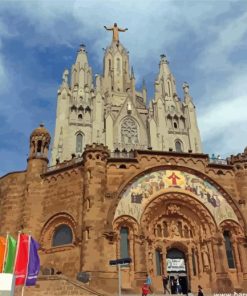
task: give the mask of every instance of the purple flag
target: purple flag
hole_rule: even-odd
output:
[[[39,246],[38,242],[36,242],[31,236],[30,244],[29,259],[28,268],[28,272],[26,280],[26,286],[34,286],[36,283],[37,278],[40,268],[40,261],[38,253]]]

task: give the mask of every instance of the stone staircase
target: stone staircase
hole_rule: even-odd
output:
[[[102,291],[96,291],[90,288],[85,284],[71,279],[63,275],[51,275],[47,276],[39,276],[36,286],[32,287],[25,287],[24,292],[24,296],[68,296],[84,296],[88,295],[107,296],[107,294]],[[22,296],[22,287],[16,287],[15,296]]]

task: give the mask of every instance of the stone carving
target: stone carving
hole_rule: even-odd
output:
[[[169,228],[169,233],[171,238],[178,237],[180,237],[180,235],[178,227],[175,221],[173,220],[170,225]]]
[[[138,142],[138,131],[136,122],[130,117],[127,117],[123,122],[121,126],[121,134],[122,142],[126,144],[137,144]]]
[[[203,261],[203,265],[205,270],[208,270],[210,266],[209,264],[209,260],[208,251],[206,245],[203,245],[201,250]]]
[[[172,204],[168,206],[167,209],[167,214],[175,214],[180,212],[180,207],[176,205],[172,205]]]
[[[113,37],[112,35],[113,39],[112,37],[113,42],[115,42],[119,43],[119,32],[126,32],[124,31],[128,30],[128,28],[122,29],[117,26],[117,23],[114,23],[114,26],[109,28],[108,29],[105,25],[104,28],[109,31],[113,31]]]

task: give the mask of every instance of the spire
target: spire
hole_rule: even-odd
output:
[[[142,84],[142,89],[148,90],[147,89],[145,79],[143,79]]]
[[[76,60],[76,63],[79,63],[81,67],[84,66],[85,63],[88,64],[87,54],[86,53],[85,46],[84,44],[80,44],[80,47],[78,51],[76,52],[78,52]]]
[[[131,79],[135,79],[134,70],[132,65],[131,70]]]
[[[183,83],[184,98],[185,102],[187,102],[192,101],[192,97],[190,95],[189,88],[189,84],[186,82]]]
[[[160,74],[164,75],[162,76],[167,76],[171,73],[168,64],[169,66],[169,62],[165,54],[161,54],[160,57],[160,64],[159,62],[160,70]]]

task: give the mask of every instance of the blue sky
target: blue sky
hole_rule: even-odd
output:
[[[153,84],[157,74],[160,54],[165,53],[170,61],[170,67],[176,79],[178,92],[182,98],[182,82],[187,81],[190,85],[190,90],[197,108],[198,120],[205,153],[213,153],[225,156],[241,152],[247,144],[247,7],[247,1],[217,1],[183,0],[160,1],[138,0],[132,1],[94,0],[72,1],[40,1],[9,1],[0,0],[0,154],[1,160],[0,175],[13,171],[25,169],[31,131],[42,121],[53,136],[56,108],[56,95],[64,68],[70,68],[74,61],[80,43],[84,43],[87,49],[89,61],[94,74],[102,72],[103,50],[111,41],[111,34],[103,29],[104,25],[111,26],[115,21],[122,27],[128,27],[129,31],[121,34],[120,39],[130,53],[130,61],[134,68],[138,88],[141,86],[142,78],[147,80],[149,99],[153,93]]]

